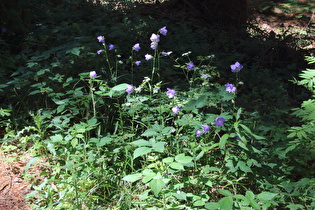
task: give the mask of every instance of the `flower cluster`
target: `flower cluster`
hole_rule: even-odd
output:
[[[231,69],[231,71],[235,73],[240,71],[243,67],[243,64],[242,66],[239,62],[235,62],[237,63],[230,65]]]
[[[226,85],[225,83],[226,91],[231,93],[235,93],[237,89],[236,88],[233,84],[227,83]]]
[[[167,89],[166,95],[170,98],[174,98],[175,94],[176,94],[175,90],[168,88]]]
[[[202,131],[198,129],[196,129],[196,137],[198,137],[204,133],[208,133],[210,129],[210,126],[208,125],[203,124],[202,126],[203,130]]]

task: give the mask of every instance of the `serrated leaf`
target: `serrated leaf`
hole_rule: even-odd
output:
[[[133,158],[134,159],[140,156],[145,155],[151,152],[152,150],[151,148],[145,147],[141,147],[139,148],[138,148],[134,151]]]
[[[141,179],[142,175],[142,173],[135,173],[137,174],[133,174],[125,176],[122,180],[130,182],[134,182],[140,179]]]
[[[160,152],[160,153],[164,152],[164,144],[167,142],[158,142],[153,144],[152,143],[152,147],[153,151]]]

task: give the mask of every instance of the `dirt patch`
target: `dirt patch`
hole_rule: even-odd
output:
[[[30,191],[30,185],[27,181],[23,180],[23,170],[28,160],[14,160],[13,162],[9,161],[9,155],[4,154],[0,154],[0,209],[3,210],[19,210],[17,209],[29,210],[31,209],[28,205],[24,198],[26,194]]]

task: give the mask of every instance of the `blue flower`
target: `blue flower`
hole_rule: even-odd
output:
[[[147,60],[147,61],[153,58],[153,56],[149,54],[146,54],[145,56],[145,60]]]
[[[202,125],[204,133],[208,133],[210,129],[210,126],[208,125]]]
[[[101,54],[103,51],[104,50],[99,50],[98,49],[97,54]]]
[[[176,106],[172,108],[172,112],[175,114],[178,114],[180,110],[180,108],[177,104]]]
[[[105,41],[105,40],[104,36],[98,36],[97,38],[100,43],[104,43]]]
[[[135,65],[138,66],[141,64],[141,61],[135,61]]]
[[[166,95],[170,98],[174,98],[175,94],[176,94],[175,90],[168,88],[167,89]]]
[[[158,42],[151,42],[150,48],[151,47],[154,51],[158,46]]]
[[[108,50],[113,50],[115,47],[115,45],[111,44],[109,44],[109,46]]]
[[[167,32],[168,32],[166,28],[166,26],[162,27],[159,31],[162,35],[166,36]]]
[[[90,76],[91,78],[95,78],[97,75],[95,71],[90,71]]]
[[[6,28],[1,28],[1,30],[4,34],[7,30]]]
[[[222,117],[218,117],[215,119],[215,123],[216,127],[221,126],[223,127],[224,126],[224,122],[227,121]]]
[[[160,40],[160,35],[157,35],[153,33],[150,38],[151,42],[159,42]]]
[[[239,62],[235,62],[237,63],[230,65],[232,73],[233,72],[238,72],[243,68],[243,64],[242,66]]]
[[[189,62],[187,65],[187,69],[190,70],[193,68],[195,67],[193,66],[195,66],[193,62]]]
[[[231,93],[235,93],[237,89],[236,88],[233,84],[231,84],[227,83],[226,85],[225,83],[226,91]]]
[[[200,137],[198,136],[202,135],[202,131],[201,131],[197,129],[196,130],[196,137]]]
[[[138,51],[141,49],[139,43],[137,43],[133,46],[133,50]]]
[[[167,56],[171,54],[173,52],[171,51],[167,52],[162,52],[163,57],[164,56]]]
[[[130,84],[128,84],[126,90],[127,93],[130,94],[133,92],[133,88],[134,86]]]

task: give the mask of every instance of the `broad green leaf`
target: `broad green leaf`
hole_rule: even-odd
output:
[[[50,136],[50,139],[54,142],[59,142],[63,141],[63,136],[60,134],[55,134],[57,135]]]
[[[134,151],[133,158],[134,159],[140,156],[150,153],[152,150],[151,148],[145,147],[142,147],[138,148]]]
[[[232,197],[225,197],[221,199],[220,199],[218,203],[220,204],[220,210],[229,210],[233,209],[233,201]]]
[[[172,157],[169,157],[165,158],[161,161],[164,163],[170,163],[174,162],[174,158]]]
[[[186,193],[179,191],[181,192],[176,193],[172,193],[173,196],[180,200],[186,200],[187,198]]]
[[[273,199],[273,198],[279,194],[275,193],[267,192],[263,192],[257,195],[257,199],[261,200],[265,200],[269,201]]]
[[[76,147],[77,146],[79,141],[78,140],[77,138],[73,138],[71,141],[71,143],[72,147]]]
[[[229,137],[229,134],[225,134],[220,138],[219,145],[220,149],[226,148],[225,147],[226,143]]]
[[[165,186],[166,186],[162,179],[161,178],[159,179],[152,179],[149,184],[149,186],[153,192],[155,196],[159,196],[158,195]]]
[[[248,173],[252,173],[252,172],[251,168],[247,166],[245,162],[241,161],[239,161],[237,165],[239,166],[242,171]]]
[[[103,146],[111,143],[112,142],[112,138],[108,137],[103,137],[103,139],[102,137],[97,145],[98,146]]]
[[[159,142],[152,144],[152,147],[153,151],[160,152],[162,152],[160,153],[164,152],[164,144],[167,142]]]
[[[226,190],[218,189],[218,192],[223,195],[229,197],[227,196],[232,196],[232,193],[230,191]]]
[[[142,173],[135,173],[137,174],[133,174],[125,176],[122,180],[129,182],[134,182],[140,179],[141,179],[142,175]]]
[[[185,155],[184,153],[180,153],[182,154],[177,154],[179,155],[175,156],[175,160],[178,162],[183,164],[192,162],[193,158],[194,157],[189,156],[185,156]]]
[[[204,205],[206,209],[211,210],[216,210],[220,208],[220,204],[215,202],[207,202],[209,203],[205,203],[205,205]]]
[[[158,133],[155,129],[149,128],[151,129],[148,129],[141,135],[147,137],[153,136],[157,136],[158,134]]]
[[[193,205],[196,206],[204,206],[205,204],[206,203],[202,200],[198,200],[194,202]]]
[[[149,182],[152,178],[156,176],[158,174],[154,173],[151,169],[145,169],[142,173],[144,177],[143,176],[142,182],[145,183]]]
[[[136,146],[151,146],[151,143],[149,141],[141,139],[142,140],[137,140],[133,142],[130,143]]]
[[[172,162],[172,164],[171,162],[169,166],[174,169],[180,170],[184,170],[184,166],[180,163],[176,162]]]
[[[169,126],[162,129],[162,134],[165,135],[171,134],[174,129],[174,127],[171,127]]]

